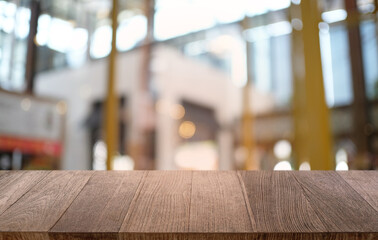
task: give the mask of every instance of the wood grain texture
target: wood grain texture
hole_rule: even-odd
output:
[[[48,232],[0,232],[0,240],[49,240]]]
[[[196,240],[200,239],[209,240],[373,240],[377,239],[377,234],[369,233],[123,233],[123,239],[132,240]],[[117,238],[117,233],[70,233],[64,234],[64,233],[54,236],[54,238],[49,237],[48,233],[11,233],[6,233],[0,234],[0,240],[46,240],[50,239],[65,240],[93,240],[91,239],[102,240],[113,239]]]
[[[123,239],[132,240],[196,240],[200,239],[207,240],[376,240],[378,235],[371,233],[129,233],[125,233]]]
[[[120,230],[121,233],[126,232],[186,232],[189,228],[189,216],[190,196],[192,176],[192,172],[184,171],[150,171],[144,179],[142,184],[135,196]]]
[[[108,235],[104,234],[100,235],[92,235],[92,239],[100,239],[105,238],[109,239],[116,238],[118,232],[127,212],[140,182],[145,172],[137,171],[118,172],[114,171],[108,172],[104,171],[94,172],[94,174],[74,201],[57,223],[50,231],[50,236],[54,239],[76,239],[79,232],[92,233],[98,232],[101,233],[111,233]]]
[[[92,173],[83,171],[52,171],[41,181],[9,208],[0,216],[0,231],[5,232],[14,232],[18,231],[25,232],[46,232],[53,226],[66,210],[74,199],[79,193],[88,180]]]
[[[326,232],[327,230],[315,213],[311,206],[304,195],[300,186],[289,172],[248,171],[241,171],[237,173],[241,176],[247,194],[249,203],[256,226],[256,231],[261,232]]]
[[[337,173],[353,188],[376,210],[378,213],[378,171],[343,171]]]
[[[335,172],[327,171],[312,171],[310,172],[299,172],[291,173],[297,180],[301,186],[307,198],[317,215],[326,227],[329,232],[378,232],[378,214],[356,191]]]
[[[111,239],[143,240],[152,239],[157,240],[218,239],[237,240],[241,239],[276,240],[316,240],[320,239],[333,240],[378,240],[378,214],[375,208],[377,199],[377,173],[359,171],[342,173],[321,171],[307,172],[211,171],[121,171],[100,172],[78,171],[8,171],[0,173],[0,209],[4,209],[0,217],[0,240],[48,240]]]
[[[22,171],[17,171],[13,172],[9,171],[1,171],[0,174],[0,215],[13,204],[43,178],[46,177],[49,171],[30,171],[26,172]]]
[[[192,193],[190,211],[190,227],[189,232],[247,232],[254,231],[248,212],[248,210],[240,184],[239,179],[235,171],[197,171],[193,173]]]
[[[48,235],[50,240],[107,240],[118,239],[118,233],[110,232],[100,233],[102,232],[97,233],[89,232],[83,232],[79,233],[73,232],[75,233],[70,232],[64,233],[63,232],[59,233],[52,233],[51,231]]]

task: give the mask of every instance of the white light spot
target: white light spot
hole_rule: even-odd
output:
[[[311,170],[311,167],[309,163],[308,162],[304,162],[300,164],[299,170],[302,171],[307,171]]]
[[[210,142],[198,142],[194,143],[190,143],[183,145],[179,147],[176,152],[174,158],[175,163],[179,169],[184,170],[216,170],[217,168],[218,155],[216,146]]]
[[[112,30],[112,28],[108,25],[98,27],[95,31],[92,38],[92,42],[90,51],[90,55],[94,58],[100,58],[105,57],[110,54],[111,50]]]
[[[70,50],[74,50],[75,51],[79,50],[86,49],[88,40],[88,30],[83,28],[75,28],[73,31],[71,40],[70,45]]]
[[[336,167],[336,171],[348,171],[349,169],[348,164],[345,162],[341,162],[337,164]]]
[[[51,22],[51,18],[50,16],[46,14],[41,14],[38,20],[38,28],[37,32],[36,39],[38,45],[43,46],[47,44],[49,36],[49,31]]]
[[[134,162],[131,157],[127,156],[115,156],[113,160],[113,165],[112,169],[115,170],[133,170],[134,168]]]
[[[342,21],[346,19],[347,17],[347,12],[343,9],[339,9],[335,10],[322,13],[321,16],[324,21],[328,23],[332,23]]]
[[[106,170],[107,166],[106,168],[107,149],[106,144],[102,141],[97,141],[94,146],[93,149],[93,170]]]
[[[290,157],[292,150],[292,148],[290,142],[286,140],[279,140],[274,146],[274,152],[275,156],[279,159],[286,159]]]
[[[16,14],[16,18],[15,33],[16,37],[23,39],[27,37],[29,33],[29,24],[31,13],[30,9],[23,7],[19,7]]]
[[[287,161],[282,161],[278,163],[277,163],[274,168],[275,171],[288,171],[292,170],[291,164]]]
[[[342,148],[338,150],[336,154],[336,171],[345,171],[349,170],[348,163],[348,157],[347,153],[345,149]]]
[[[16,4],[12,3],[6,3],[3,10],[3,17],[1,25],[2,25],[2,28],[5,32],[9,34],[13,31],[15,24],[15,20],[14,15],[15,17],[17,7]]]
[[[62,53],[66,52],[72,37],[73,32],[73,28],[71,23],[67,21],[61,19],[55,18],[53,18],[51,22],[51,27],[49,30],[49,36],[47,44],[49,48]]]
[[[145,16],[139,15],[133,17],[129,19],[127,19],[121,22],[117,30],[117,49],[121,51],[125,51],[130,49],[136,45],[136,44],[144,39],[147,33],[147,20]]]

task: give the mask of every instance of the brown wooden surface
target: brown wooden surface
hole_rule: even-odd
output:
[[[59,239],[60,233],[78,233],[83,232],[94,233],[98,232],[117,233],[128,211],[129,207],[143,176],[144,172],[130,172],[126,174],[111,171],[113,172],[95,172],[83,189],[64,214],[50,231],[54,239]]]
[[[48,175],[48,171],[43,172],[39,171],[31,171],[27,172],[17,171],[15,172],[5,171],[1,172],[0,179],[0,214],[1,214],[14,203],[23,195],[42,179]]]
[[[377,172],[369,171],[342,171],[344,172],[339,172],[339,175],[350,185],[377,211],[378,211],[378,193],[377,189],[378,181],[378,174],[375,173]]]
[[[250,232],[254,230],[251,222],[241,186],[236,172],[231,171],[227,172],[223,171],[210,171],[206,172],[193,172],[192,193],[190,211],[190,232],[211,232],[215,233],[220,232]]]
[[[120,232],[187,232],[189,228],[189,214],[192,176],[192,172],[166,171],[161,172],[153,171],[149,171],[140,188],[121,227]]]
[[[368,171],[333,172],[316,171],[308,172],[220,171],[207,172],[193,171],[126,171],[122,172],[58,171],[0,171],[0,240],[11,239],[30,239],[34,240],[49,239],[211,239],[359,239],[373,240],[378,239],[378,172]]]
[[[335,172],[311,172],[311,174],[304,172],[297,172],[294,176],[302,187],[304,193],[309,202],[318,216],[326,227],[328,231],[349,232],[377,232],[378,224],[378,212],[368,203],[358,193]],[[378,187],[377,182],[375,188]]]
[[[88,172],[58,171],[54,171],[49,173],[44,179],[37,184],[5,211],[0,216],[0,227],[1,231],[17,232],[32,231],[38,232],[50,230],[70,205],[71,203],[80,192],[92,173]],[[25,182],[30,182],[26,175],[24,177]]]
[[[244,184],[248,198],[248,202],[251,208],[252,214],[256,223],[256,231],[261,232],[325,232],[326,228],[317,216],[302,191],[300,186],[289,172],[268,172],[263,171],[250,174],[248,172],[239,172]]]

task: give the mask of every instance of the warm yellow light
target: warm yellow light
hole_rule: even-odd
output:
[[[196,128],[195,124],[193,122],[189,121],[186,121],[182,122],[179,128],[179,135],[183,138],[187,139],[191,138],[195,134]]]
[[[185,115],[185,109],[182,105],[178,104],[174,104],[171,108],[170,115],[172,118],[177,120],[182,119]]]
[[[61,101],[59,102],[58,102],[56,106],[56,111],[59,113],[57,114],[64,115],[67,111],[67,106],[65,102]]]

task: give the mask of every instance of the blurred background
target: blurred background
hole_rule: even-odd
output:
[[[378,27],[377,0],[180,0],[0,0],[0,169],[90,169],[99,170],[164,169],[217,170],[246,169],[273,170],[327,170],[378,169]]]

